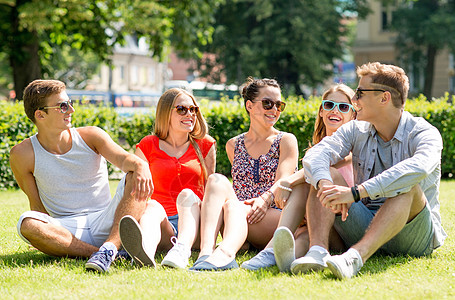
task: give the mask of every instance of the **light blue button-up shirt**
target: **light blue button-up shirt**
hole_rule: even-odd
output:
[[[378,146],[376,129],[370,123],[356,120],[347,123],[342,126],[331,136],[326,137],[320,142],[308,150],[303,160],[303,165],[307,182],[316,187],[318,182],[323,178],[332,181],[329,168],[352,152],[352,159],[354,174],[354,180],[356,184],[362,184],[371,199],[377,199],[383,197],[390,198],[410,191],[413,186],[419,184],[427,199],[432,216],[434,228],[434,238],[433,242],[434,248],[440,247],[447,235],[442,228],[440,214],[440,205],[438,200],[441,171],[441,154],[443,146],[441,135],[438,130],[424,119],[419,117],[413,117],[410,113],[403,111],[400,122],[394,136],[391,141],[392,153],[392,167],[373,177],[372,171]]]

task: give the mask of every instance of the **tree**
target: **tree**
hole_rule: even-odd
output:
[[[221,5],[216,14],[216,25],[212,43],[205,48],[207,52],[215,54],[215,58],[208,56],[199,63],[198,67],[202,75],[207,75],[218,81],[219,72],[212,72],[216,68],[221,69],[227,77],[227,82],[241,84],[247,76],[264,77],[273,77],[295,92],[300,92],[299,84],[306,84],[314,87],[331,76],[334,59],[342,57],[345,46],[342,39],[347,33],[345,26],[340,22],[343,17],[343,12],[357,10],[363,17],[368,11],[364,1],[308,0],[264,0],[260,1],[248,0],[233,0]]]
[[[400,58],[404,63],[418,68],[419,64],[423,65],[424,71],[424,82],[423,93],[427,99],[432,99],[432,89],[434,80],[435,60],[436,56],[443,48],[447,47],[453,52],[455,52],[455,15],[455,0],[410,0],[406,1],[399,1],[393,19],[391,29],[398,33],[396,43]]]
[[[172,45],[183,57],[202,56],[198,49],[198,44],[205,44],[210,40],[212,32],[213,14],[217,6],[223,0],[183,0],[177,1],[165,0],[12,0],[0,0],[0,53],[5,53],[11,67],[16,95],[20,97],[25,86],[33,80],[42,77],[43,71],[50,72],[56,68],[52,66],[54,59],[62,58],[59,55],[76,51],[79,56],[87,54],[92,55],[100,61],[108,61],[115,44],[124,42],[124,35],[131,34],[146,38],[150,45],[151,55],[164,60]],[[60,63],[65,61],[60,59]]]

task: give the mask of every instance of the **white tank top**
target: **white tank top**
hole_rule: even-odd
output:
[[[72,137],[72,147],[67,153],[60,155],[50,153],[42,147],[35,134],[31,139],[35,157],[34,175],[41,201],[46,209],[52,217],[76,216],[103,210],[108,205],[111,199],[106,161],[101,155],[95,153],[85,142],[75,128],[70,128],[70,133]]]

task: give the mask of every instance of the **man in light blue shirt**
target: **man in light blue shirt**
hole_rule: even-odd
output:
[[[365,261],[379,249],[391,254],[407,254],[415,256],[429,255],[436,248],[442,245],[446,235],[441,225],[438,199],[441,169],[442,138],[438,130],[422,118],[415,117],[403,110],[409,87],[408,78],[403,70],[399,67],[377,63],[368,63],[358,68],[357,73],[360,79],[353,102],[357,115],[357,120],[347,123],[331,136],[324,139],[308,151],[303,160],[306,180],[313,186],[307,208],[307,219],[309,226],[310,248],[307,255],[293,262],[293,269],[303,272],[313,269],[321,269],[327,266],[339,278],[350,278],[357,274]],[[344,186],[339,174],[330,167],[348,155],[352,152],[352,160],[356,185],[351,188]],[[327,250],[329,246],[329,232],[333,226],[350,250],[340,255],[330,256]],[[314,268],[320,263],[320,268]]]

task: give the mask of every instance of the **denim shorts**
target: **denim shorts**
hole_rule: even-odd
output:
[[[173,228],[175,237],[176,236],[178,236],[178,223],[179,217],[178,214],[171,216],[169,216],[167,218]]]
[[[428,203],[419,214],[415,218],[405,225],[401,231],[394,237],[379,249],[389,254],[407,254],[413,256],[422,256],[431,254],[434,249],[433,242],[434,228]],[[364,235],[377,211],[368,209],[362,202],[357,202],[352,204],[349,210],[347,219],[343,223],[341,216],[337,216],[335,220],[334,226],[338,233],[345,243],[347,247],[350,247],[359,241]]]
[[[22,223],[25,218],[31,218],[39,220],[43,222],[52,224],[63,227],[72,233],[76,238],[94,246],[99,247],[103,244],[110,234],[116,210],[118,205],[123,197],[125,184],[125,175],[118,185],[115,195],[107,207],[103,210],[91,213],[79,214],[74,216],[60,217],[52,217],[46,214],[36,211],[27,211],[21,215],[17,224],[17,228],[18,234],[26,243],[31,244],[21,233],[21,227]]]

